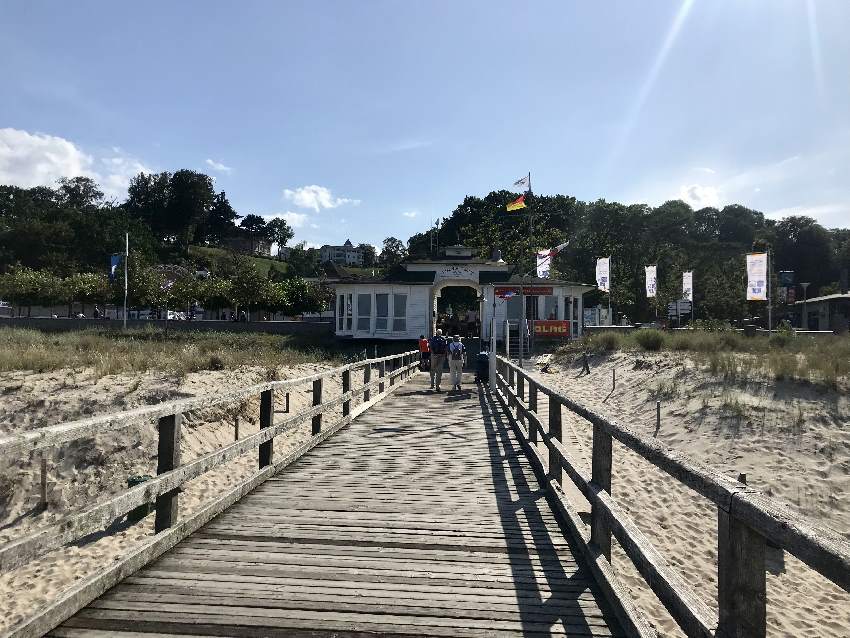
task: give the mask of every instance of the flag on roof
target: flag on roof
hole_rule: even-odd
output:
[[[528,175],[527,175],[514,182],[513,186],[518,187],[528,191],[530,184],[530,179]]]
[[[526,208],[525,199],[525,195],[521,195],[521,196],[506,205],[507,211],[512,211],[521,209]]]

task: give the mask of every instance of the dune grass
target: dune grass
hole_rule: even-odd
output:
[[[748,338],[735,331],[717,331],[695,330],[668,332],[650,329],[645,329],[626,333],[605,332],[587,336],[562,348],[561,354],[568,356],[580,352],[603,353],[617,351],[666,351],[688,353],[712,374],[733,382],[746,382],[768,377],[781,381],[804,381],[836,389],[841,381],[850,379],[850,339],[847,335],[819,336],[796,336],[792,333],[780,332],[767,337],[762,335]]]
[[[35,330],[5,327],[0,329],[0,372],[23,370],[43,372],[69,368],[91,368],[98,376],[156,370],[181,376],[194,371],[229,369],[247,365],[265,366],[271,368],[319,361],[339,364],[354,357],[354,350],[339,346],[332,336],[278,335],[259,333],[209,332],[172,332],[168,334],[157,328],[134,329],[123,332],[93,329],[60,333],[46,333]]]

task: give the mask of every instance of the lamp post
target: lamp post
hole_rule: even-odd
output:
[[[803,290],[804,299],[803,302],[803,313],[801,319],[801,330],[808,330],[807,302],[807,289],[811,282],[801,282],[801,286]]]

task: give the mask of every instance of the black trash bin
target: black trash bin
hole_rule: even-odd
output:
[[[485,383],[489,382],[489,352],[481,352],[476,356],[475,365],[475,379],[476,383]]]

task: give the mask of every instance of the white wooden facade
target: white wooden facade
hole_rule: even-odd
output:
[[[437,308],[437,301],[443,289],[454,286],[472,287],[478,295],[482,337],[489,339],[491,322],[494,312],[497,339],[503,339],[505,320],[518,324],[522,313],[522,302],[519,294],[520,282],[511,276],[512,267],[502,262],[413,262],[402,265],[405,271],[398,281],[354,280],[335,282],[335,332],[337,336],[361,339],[409,340],[433,334]],[[537,321],[568,321],[569,336],[575,338],[581,335],[583,310],[582,295],[594,287],[578,283],[535,279],[524,281],[528,318]],[[515,291],[514,297],[504,293],[509,290]]]

